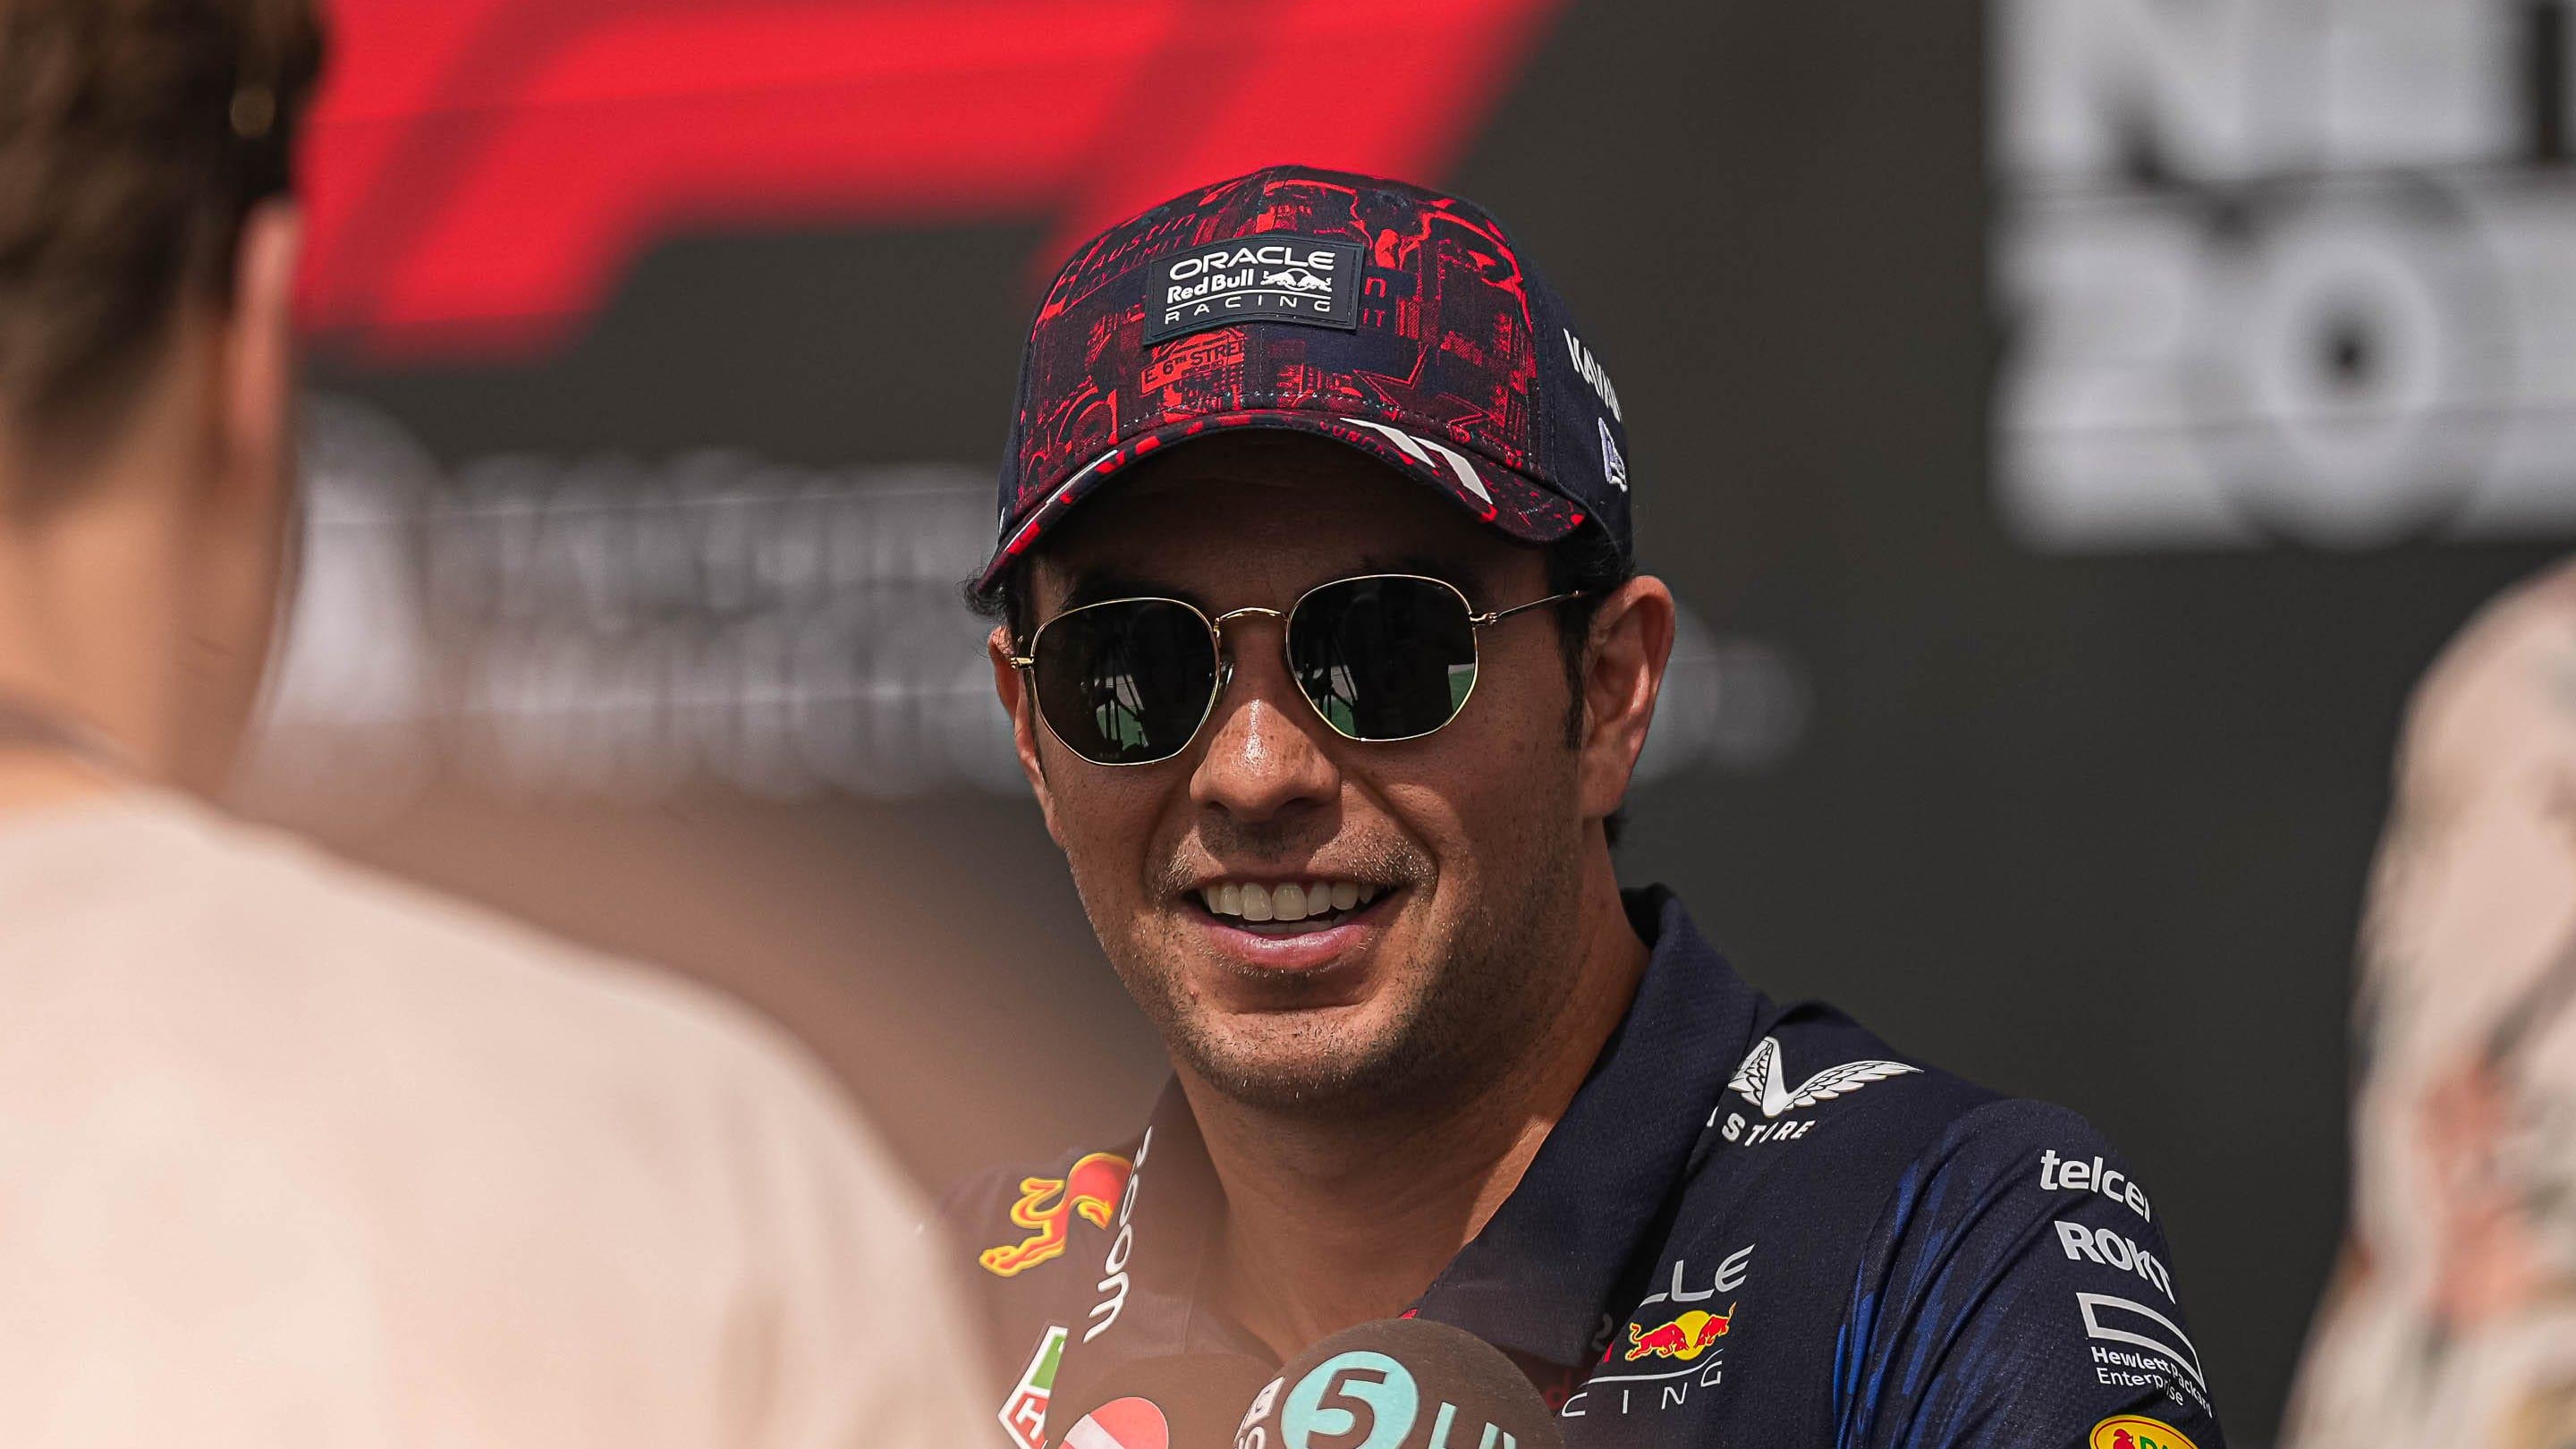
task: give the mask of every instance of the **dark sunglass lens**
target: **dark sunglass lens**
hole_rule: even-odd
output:
[[[1196,612],[1174,601],[1144,600],[1108,604],[1067,613],[1044,629],[1036,643],[1033,671],[1039,709],[1058,738],[1082,757],[1103,764],[1137,764],[1166,758],[1184,749],[1204,718],[1216,686],[1218,661],[1206,624]]]
[[[1446,724],[1463,704],[1476,678],[1476,639],[1468,609],[1459,594],[1430,580],[1390,577],[1346,580],[1320,588],[1301,600],[1288,627],[1288,655],[1299,687],[1332,727],[1355,740],[1394,740],[1427,734]]]

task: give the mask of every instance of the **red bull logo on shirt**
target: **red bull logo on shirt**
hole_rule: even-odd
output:
[[[1064,1178],[1023,1178],[1020,1198],[1009,1211],[1011,1221],[1031,1234],[1020,1242],[989,1248],[978,1255],[979,1264],[996,1276],[1010,1277],[1060,1256],[1067,1250],[1071,1220],[1077,1216],[1106,1229],[1129,1180],[1130,1164],[1126,1158],[1107,1153],[1091,1153],[1075,1162]]]
[[[1713,1314],[1698,1310],[1685,1312],[1670,1322],[1651,1330],[1632,1323],[1628,1329],[1630,1346],[1623,1359],[1631,1362],[1648,1357],[1669,1358],[1687,1362],[1693,1360],[1730,1331],[1735,1305],[1731,1305],[1725,1314]]]

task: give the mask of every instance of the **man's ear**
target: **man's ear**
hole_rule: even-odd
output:
[[[293,306],[296,272],[301,253],[302,219],[299,206],[279,198],[258,204],[244,221],[237,249],[232,306],[222,333],[220,417],[223,476],[236,506],[267,507],[289,486],[293,463],[293,419],[296,383]]]
[[[1669,588],[1657,577],[1639,576],[1608,595],[1593,616],[1584,678],[1585,711],[1578,766],[1578,799],[1586,819],[1607,817],[1621,805],[1646,739],[1675,638],[1676,606]]]
[[[1050,835],[1063,844],[1057,832],[1052,797],[1040,753],[1039,724],[1035,714],[1035,701],[1028,687],[1028,675],[1010,662],[1015,652],[1007,626],[996,625],[987,641],[997,695],[1011,721],[1016,754],[1045,818]]]

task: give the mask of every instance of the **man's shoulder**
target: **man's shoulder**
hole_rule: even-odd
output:
[[[412,1132],[417,1142],[579,1141],[600,1152],[639,1147],[638,1124],[693,1163],[749,1160],[861,1141],[860,1155],[879,1157],[819,1068],[785,1033],[744,1006],[675,974],[580,948],[485,910],[348,863],[296,837],[176,797],[140,795],[0,839],[0,896],[28,926],[0,946],[0,955],[60,977],[57,1003],[89,1002],[84,1020],[122,1022],[120,1051],[158,1050],[185,1062],[213,1109],[338,1121],[290,1110],[327,1095],[367,1094],[384,1129]]]
[[[2154,1203],[2127,1160],[2079,1113],[2048,1102],[2006,1096],[1895,1048],[1840,1012],[1812,1004],[1766,1011],[1702,1134],[1667,1243],[1648,1268],[1620,1341],[1646,1352],[1694,1307],[1727,1323],[1727,1380],[1772,1385],[1776,1409],[1818,1435],[1881,1413],[1883,1399],[1924,1376],[1986,1390],[2017,1375],[2047,1387],[2030,1412],[2099,1420],[2093,1400],[2092,1340],[2155,1332],[2172,1350],[2137,1376],[2175,1387],[2166,1414],[2207,1413]]]
[[[2102,1134],[2078,1113],[2046,1101],[2006,1096],[1896,1047],[1838,1010],[1812,1002],[1780,1009],[1758,1025],[1754,1046],[1731,1076],[1705,1130],[1678,1228],[1686,1232],[1712,1218],[1775,1217],[1806,1235],[1837,1237],[1857,1255],[1866,1242],[1889,1231],[1896,1198],[1936,1177],[1946,1186],[1996,1185],[2029,1175],[2035,1188],[2045,1159],[2101,1158],[2117,1183],[2145,1199]],[[1970,1211],[1974,1197],[1945,1194],[1914,1212]]]
[[[222,955],[262,963],[243,985],[309,999],[318,983],[332,987],[331,1004],[351,1013],[342,1029],[389,1029],[424,1039],[451,1033],[481,1039],[486,1049],[542,1040],[572,1068],[649,1060],[657,1074],[700,1067],[719,1072],[766,1065],[782,1046],[779,1031],[733,1000],[674,973],[579,946],[491,910],[352,863],[296,836],[176,801],[165,801],[135,826],[183,867],[169,880],[138,885],[129,892],[135,914],[156,920],[168,936]],[[571,1036],[597,1044],[594,1051],[568,1047]]]
[[[1896,1047],[1840,1010],[1813,1001],[1770,1010],[1757,1023],[1751,1048],[1730,1074],[1709,1124],[1718,1145],[1749,1148],[1831,1138],[1838,1144],[1828,1156],[1852,1168],[1921,1150],[1957,1120],[2001,1099],[2000,1095]]]

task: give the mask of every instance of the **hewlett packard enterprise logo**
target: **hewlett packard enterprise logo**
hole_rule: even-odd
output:
[[[1365,249],[1357,242],[1268,233],[1205,246],[1148,263],[1150,291],[1146,299],[1144,340],[1148,345],[1193,332],[1252,321],[1292,322],[1355,331],[1358,325],[1359,272]]]

